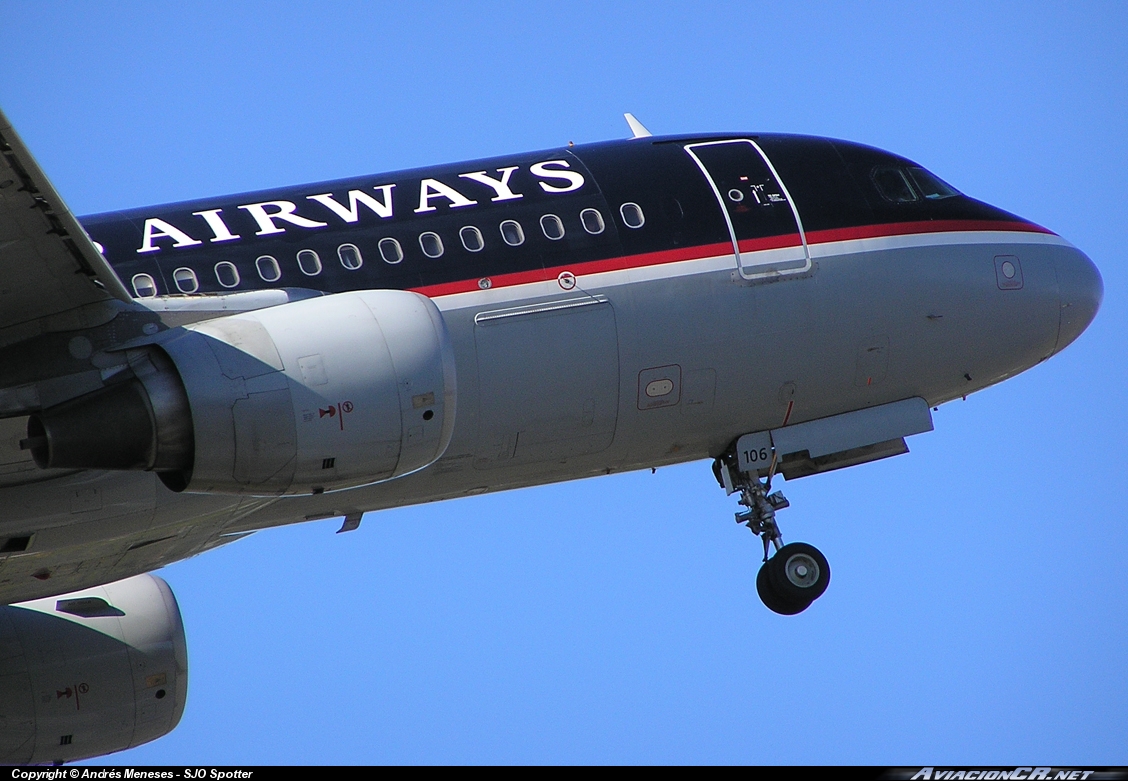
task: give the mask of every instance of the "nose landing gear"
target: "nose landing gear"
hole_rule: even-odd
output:
[[[735,456],[719,458],[714,463],[714,472],[728,494],[740,493],[739,503],[748,509],[735,514],[736,522],[747,526],[752,533],[760,537],[764,548],[763,563],[756,577],[757,591],[764,605],[777,614],[790,615],[800,613],[825,592],[830,580],[830,568],[824,555],[815,547],[799,541],[785,545],[775,519],[776,512],[789,506],[788,500],[779,491],[771,493],[771,479],[774,469],[769,469],[767,479],[762,482],[757,473],[740,472]],[[774,546],[774,555],[768,557]]]

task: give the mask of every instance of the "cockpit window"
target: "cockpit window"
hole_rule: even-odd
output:
[[[908,171],[914,183],[925,199],[936,200],[952,197],[960,194],[957,190],[925,169],[918,167],[910,167]]]
[[[878,167],[872,171],[872,178],[880,193],[886,200],[898,203],[912,202],[918,200],[917,196],[910,185],[905,173],[902,169],[890,167]]]

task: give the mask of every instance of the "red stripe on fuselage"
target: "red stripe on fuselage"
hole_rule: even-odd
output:
[[[513,286],[557,279],[562,272],[569,272],[578,276],[720,256],[732,253],[732,243],[723,242],[572,264],[534,270],[497,275],[488,278],[489,288]],[[1052,231],[1032,223],[982,220],[938,220],[861,226],[808,232],[806,236],[808,245],[850,240],[931,233],[990,231],[1007,231],[1057,235]],[[431,298],[483,289],[480,279],[467,279],[410,289]],[[753,252],[801,245],[799,233],[787,235],[739,241],[740,252]]]
[[[597,273],[664,264],[674,262],[699,259],[732,252],[731,242],[725,242],[628,256],[610,258],[548,268],[497,275],[489,278],[490,287],[502,287],[557,279],[561,272],[567,271],[576,275]],[[433,297],[482,289],[477,278],[411,289],[416,292]]]
[[[982,231],[1001,231],[1028,232],[1055,235],[1054,232],[1033,223],[986,220],[936,220],[861,226],[817,231],[811,231],[806,234],[808,245],[848,240],[931,233]]]

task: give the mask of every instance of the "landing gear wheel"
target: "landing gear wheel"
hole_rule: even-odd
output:
[[[758,572],[756,582],[758,594],[767,608],[781,615],[793,615],[803,611],[826,591],[830,579],[830,568],[824,555],[811,545],[803,543],[783,544],[783,538],[776,521],[776,512],[790,506],[788,500],[779,492],[771,493],[771,482],[777,463],[774,449],[766,480],[762,482],[759,472],[765,465],[770,442],[767,432],[743,435],[728,452],[714,460],[713,471],[728,495],[740,493],[739,504],[746,509],[735,514],[736,522],[746,527],[762,541],[765,562]],[[754,451],[759,457],[742,472],[739,453],[748,459]],[[742,445],[750,436],[758,443],[755,449]],[[769,560],[768,555],[774,545],[776,552]]]
[[[771,558],[765,566],[772,589],[787,604],[803,604],[805,608],[825,592],[830,580],[830,570],[827,560],[817,548],[805,543],[798,542],[785,545]]]
[[[762,565],[758,573],[756,581],[758,595],[765,606],[774,612],[781,615],[793,615],[803,611],[809,606],[810,602],[803,600],[796,602],[788,601],[785,597],[778,593],[772,584],[769,574],[770,561]]]

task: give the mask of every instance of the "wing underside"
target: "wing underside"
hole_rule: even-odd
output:
[[[0,111],[0,344],[9,344],[55,329],[69,320],[81,325],[90,319],[87,310],[115,301],[130,302],[130,296],[107,262],[79,224],[25,146],[4,114]]]

